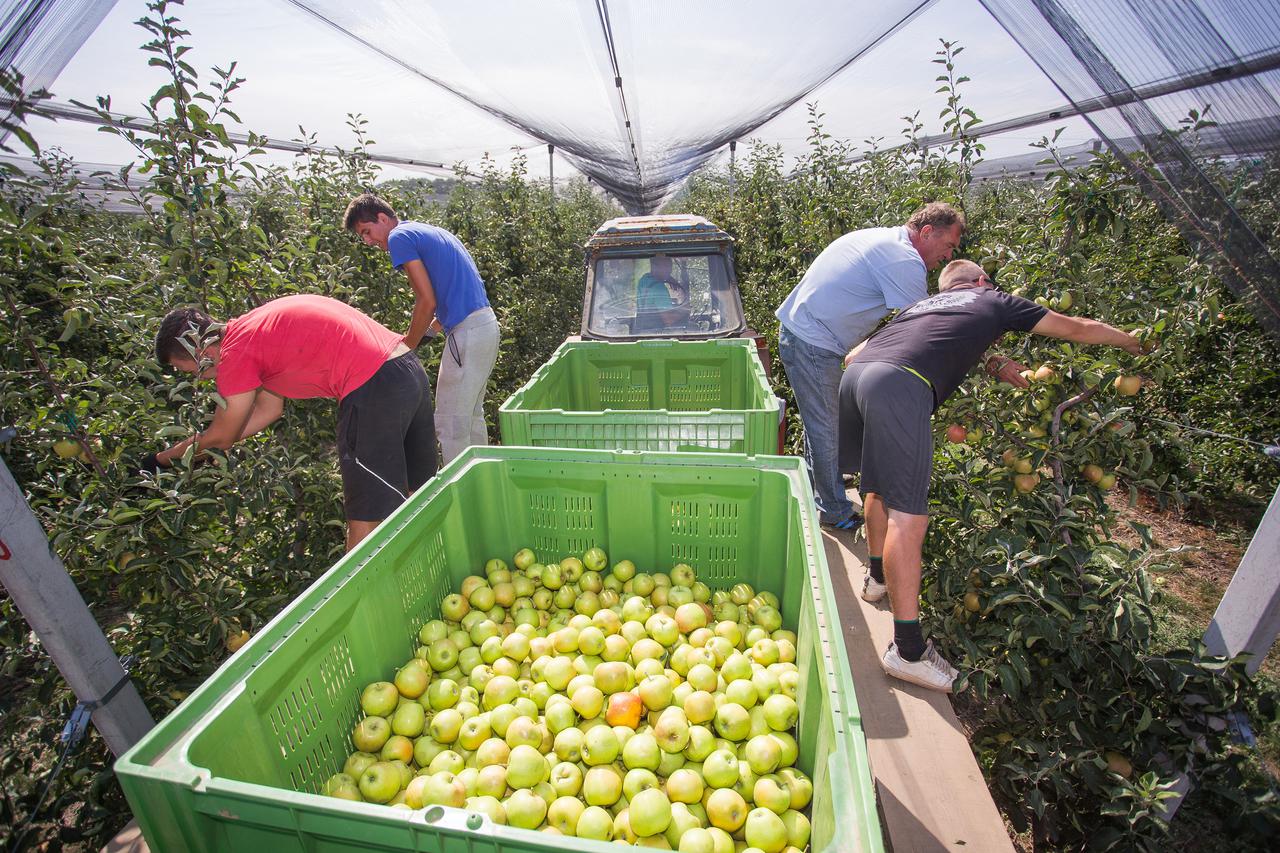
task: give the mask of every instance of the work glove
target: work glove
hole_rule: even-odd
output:
[[[161,467],[162,467],[158,459],[158,454],[153,452],[143,457],[137,464],[137,469],[139,474],[157,474]]]

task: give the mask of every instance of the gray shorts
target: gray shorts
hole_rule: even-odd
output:
[[[932,389],[919,377],[898,366],[880,362],[854,363],[844,372],[839,391],[839,465],[842,473],[861,473],[859,493],[879,495],[887,508],[914,515],[927,515],[933,448],[931,418],[934,405]]]

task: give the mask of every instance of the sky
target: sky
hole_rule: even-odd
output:
[[[473,166],[486,154],[505,164],[518,148],[526,153],[531,176],[547,175],[546,144],[357,43],[285,0],[193,0],[172,10],[190,31],[188,60],[200,71],[237,61],[236,74],[248,79],[232,102],[247,129],[288,140],[312,131],[322,144],[350,147],[349,113],[363,115],[376,153]],[[366,15],[351,25],[362,35],[390,46],[419,69],[442,77],[457,87],[537,121],[540,129],[610,151],[625,151],[620,118],[610,111],[614,103],[611,77],[592,4],[563,0],[531,4],[508,0],[422,6],[403,0],[365,0]],[[647,155],[658,156],[666,143],[715,138],[725,125],[778,96],[789,84],[858,40],[833,37],[804,13],[824,5],[814,0],[782,5],[765,0],[752,17],[750,3],[706,0],[693,7],[679,3],[612,4],[621,71],[630,84],[632,117]],[[888,145],[901,140],[902,117],[918,111],[928,133],[941,130],[934,55],[943,37],[965,46],[957,64],[973,80],[962,87],[967,104],[989,122],[1063,104],[1063,97],[975,0],[940,0],[841,72],[738,142],[740,157],[754,140],[780,145],[789,157],[802,152],[809,132],[807,104],[816,102],[830,134],[856,142],[881,136]],[[50,87],[59,102],[111,95],[114,110],[131,114],[163,81],[138,48],[149,36],[133,23],[146,12],[143,0],[121,0]],[[84,123],[34,121],[30,127],[43,146],[57,145],[81,162],[118,164],[133,158],[127,144]],[[1023,153],[1052,126],[987,138],[988,158]],[[1063,145],[1092,138],[1083,120],[1063,120]],[[877,22],[886,19],[883,4],[864,2],[855,12]],[[444,174],[387,167],[385,178]],[[351,3],[316,1],[336,16],[350,13]],[[556,176],[571,174],[570,163],[557,157]],[[796,20],[778,16],[777,9],[793,10]],[[711,162],[724,162],[725,148]]]

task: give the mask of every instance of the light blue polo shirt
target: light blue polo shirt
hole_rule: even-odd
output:
[[[436,314],[446,334],[473,312],[489,305],[484,285],[474,260],[458,238],[450,232],[437,226],[411,221],[401,221],[388,235],[388,248],[392,265],[397,269],[413,259],[423,261],[437,300]]]
[[[819,254],[796,287],[777,310],[776,315],[784,327],[806,343],[842,356],[867,337],[889,311],[906,307],[927,296],[927,272],[922,258],[910,242],[907,227],[860,229],[839,237]]]

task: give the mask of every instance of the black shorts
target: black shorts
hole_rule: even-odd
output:
[[[934,403],[932,389],[919,377],[898,366],[877,362],[851,364],[842,378],[839,393],[839,466],[842,473],[861,473],[859,492],[878,494],[887,508],[914,515],[927,515],[933,450],[931,420]]]
[[[382,521],[411,494],[437,472],[438,464],[432,402],[429,381],[416,353],[410,352],[385,362],[372,377],[341,400],[338,413],[337,441],[344,492],[344,508],[347,521]]]

